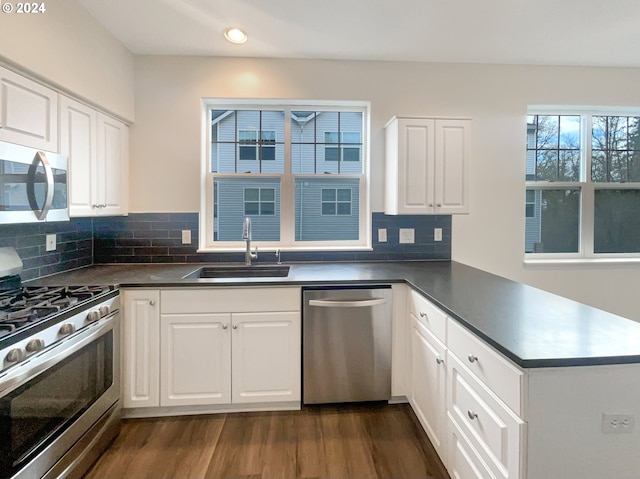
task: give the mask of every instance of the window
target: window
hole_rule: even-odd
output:
[[[271,216],[275,215],[275,188],[244,188],[244,215],[247,216]]]
[[[552,112],[541,110],[531,112],[527,119],[526,190],[525,217],[525,251],[530,258],[595,258],[640,256],[640,141],[640,114],[631,112],[608,112],[590,111]]]
[[[323,216],[334,215],[351,215],[351,189],[341,188],[323,188],[321,196],[322,200],[321,211]]]
[[[359,132],[343,132],[340,134],[337,132],[325,132],[325,161],[360,161],[360,145],[361,141]]]
[[[246,101],[206,100],[206,111],[209,153],[205,159],[205,199],[200,217],[202,234],[200,248],[204,250],[243,249],[242,228],[245,216],[252,220],[252,240],[260,246],[293,249],[370,248],[370,237],[366,142],[368,122],[368,104],[360,102],[338,104],[297,102],[288,104],[277,101],[264,101],[259,105]]]

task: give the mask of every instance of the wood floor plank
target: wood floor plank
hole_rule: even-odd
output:
[[[299,411],[242,413],[165,418],[125,420],[119,436],[86,476],[87,479],[222,479],[234,478],[257,479],[353,479],[409,478],[414,479],[451,479],[408,405],[362,405],[337,405],[306,407]]]

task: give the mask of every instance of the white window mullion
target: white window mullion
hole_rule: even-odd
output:
[[[281,229],[281,242],[284,246],[293,244],[294,240],[294,227],[295,221],[294,216],[295,212],[294,205],[295,197],[294,184],[291,172],[292,170],[291,145],[291,108],[284,108],[284,172],[281,178],[281,197],[280,201],[281,221],[280,227]]]

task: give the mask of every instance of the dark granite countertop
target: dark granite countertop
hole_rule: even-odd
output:
[[[423,294],[458,321],[523,368],[555,367],[611,364],[640,363],[640,323],[584,305],[574,301],[455,262],[418,261],[412,262],[328,263],[292,264],[288,278],[194,279],[181,279],[202,265],[195,264],[163,265],[97,265],[35,280],[29,284],[113,284],[122,287],[176,287],[286,285],[308,285],[346,283],[378,283],[405,282]]]

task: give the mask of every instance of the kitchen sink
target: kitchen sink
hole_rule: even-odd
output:
[[[242,278],[265,277],[288,277],[290,266],[286,265],[257,265],[253,266],[245,265],[227,265],[225,266],[210,266],[202,267],[183,277],[183,279],[216,278]]]

